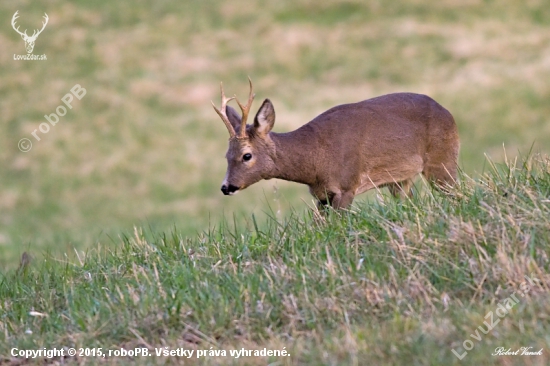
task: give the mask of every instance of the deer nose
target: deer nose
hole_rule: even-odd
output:
[[[239,187],[229,184],[229,186],[225,185],[222,185],[221,190],[222,191],[224,195],[229,195],[239,190]]]

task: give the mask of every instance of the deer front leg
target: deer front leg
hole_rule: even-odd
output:
[[[338,188],[334,187],[328,189],[326,188],[310,187],[310,192],[317,200],[317,207],[320,212],[324,211],[329,204],[333,209],[345,209],[349,207],[353,201],[355,195],[353,191],[342,191]]]
[[[411,179],[407,179],[407,180],[397,183],[391,183],[387,185],[388,188],[390,192],[394,197],[403,199],[403,200],[407,198],[412,198],[413,194],[412,185],[413,187],[413,180]]]
[[[354,192],[350,191],[345,191],[347,192],[339,192],[335,194],[334,195],[331,200],[331,206],[335,209],[337,210],[342,209],[346,209],[350,206],[353,201],[354,197]]]
[[[324,210],[327,206],[328,205],[328,201],[326,199],[324,200],[318,200],[317,203],[317,208],[320,212]]]
[[[355,195],[353,191],[347,191],[343,192],[339,190],[335,191],[327,191],[321,196],[316,196],[318,200],[317,205],[319,211],[323,211],[329,204],[334,210],[344,209],[348,208],[353,201]]]

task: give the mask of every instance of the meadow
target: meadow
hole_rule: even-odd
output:
[[[199,349],[286,348],[292,356],[272,361],[287,364],[417,364],[548,364],[548,299],[550,103],[550,9],[544,1],[336,1],[217,1],[185,2],[140,0],[129,2],[15,0],[0,4],[0,244],[0,363],[16,363],[8,349],[65,346],[121,348],[170,346]],[[226,166],[227,131],[209,103],[219,103],[219,84],[222,80],[228,94],[247,95],[247,76],[254,81],[257,109],[264,98],[270,98],[277,112],[274,132],[293,130],[334,105],[362,100],[390,92],[407,91],[428,94],[453,113],[461,136],[461,182],[452,199],[426,189],[411,201],[392,201],[385,190],[364,195],[349,213],[331,213],[323,224],[311,219],[312,200],[305,186],[279,181],[263,181],[228,199],[219,190]],[[484,335],[462,361],[453,355],[484,320],[485,314],[520,288],[527,275],[540,280],[490,334]],[[21,29],[39,29],[45,11],[50,21],[36,42],[34,54],[47,54],[47,61],[14,61],[14,54],[26,54],[23,41],[9,24],[16,10]],[[32,135],[76,84],[87,91],[39,141]],[[542,357],[490,356],[497,346],[546,348]],[[140,363],[182,363],[182,358],[135,358]],[[243,364],[243,360],[207,358],[193,361],[208,364]],[[26,137],[33,143],[31,151],[21,152],[17,142]],[[84,356],[68,362],[93,363],[98,360]],[[244,363],[265,364],[265,359],[250,359]],[[124,359],[108,358],[109,363],[125,363]]]

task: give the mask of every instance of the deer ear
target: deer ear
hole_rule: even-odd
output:
[[[275,113],[274,108],[272,104],[269,99],[265,99],[256,116],[254,122],[254,128],[259,135],[266,135],[270,132],[273,127],[275,120]]]
[[[230,106],[226,106],[226,113],[229,120],[231,124],[235,131],[239,131],[240,129],[241,122],[241,118],[235,109]]]

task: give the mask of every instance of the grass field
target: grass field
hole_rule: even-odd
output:
[[[47,1],[13,1],[0,3],[0,347],[0,362],[10,363],[9,347],[72,346],[133,347],[276,348],[285,346],[291,354],[282,364],[370,364],[394,364],[417,358],[416,364],[459,363],[449,349],[459,347],[483,321],[483,316],[518,287],[525,275],[536,273],[543,284],[533,290],[460,362],[468,364],[547,364],[549,357],[490,357],[496,346],[548,348],[547,278],[550,120],[550,9],[544,1],[336,1],[218,1],[184,2],[139,0],[131,2]],[[426,190],[411,202],[394,202],[369,193],[357,202],[353,213],[330,215],[326,224],[313,222],[307,209],[312,201],[305,186],[279,181],[264,181],[229,199],[218,192],[226,168],[227,131],[211,107],[210,99],[218,103],[220,80],[229,94],[247,95],[247,75],[254,81],[257,108],[265,97],[271,99],[278,115],[274,131],[291,131],[332,106],[402,90],[429,94],[454,114],[461,136],[460,165],[465,175],[453,201]],[[47,54],[47,61],[14,61],[14,54],[26,54],[23,41],[9,23],[16,10],[21,30],[39,28],[45,11],[50,21],[37,40],[33,54]],[[77,83],[87,93],[38,141],[32,135]],[[17,141],[26,137],[34,144],[29,152],[19,151]],[[30,264],[18,270],[23,252],[31,256]],[[230,359],[204,359],[208,363],[230,363]],[[155,358],[140,362],[180,362]],[[30,317],[30,310],[49,315]],[[253,364],[265,364],[265,360],[248,360]]]
[[[34,265],[22,263],[18,270],[5,276],[0,285],[2,316],[0,326],[0,354],[5,355],[4,362],[18,364],[19,359],[10,355],[11,349],[36,349],[60,347],[102,348],[102,352],[147,348],[153,355],[157,349],[195,351],[194,357],[133,357],[136,364],[162,364],[166,363],[276,365],[324,364],[329,365],[399,364],[436,365],[508,365],[512,364],[545,365],[550,361],[549,350],[550,216],[550,159],[536,156],[524,164],[513,162],[495,169],[476,182],[464,175],[452,198],[426,193],[404,203],[386,196],[385,200],[345,213],[332,212],[322,221],[295,214],[281,220],[273,218],[264,223],[252,216],[245,231],[235,227],[228,221],[192,239],[174,231],[166,233],[137,229],[132,237],[123,237],[112,251],[99,245],[74,259],[47,257]],[[230,350],[263,350],[287,350],[288,357],[230,357]],[[125,364],[129,358],[87,356],[62,359],[69,362]],[[511,350],[532,346],[532,352],[544,351],[539,356],[491,356],[499,346]],[[196,354],[213,350],[228,352],[226,357]]]

